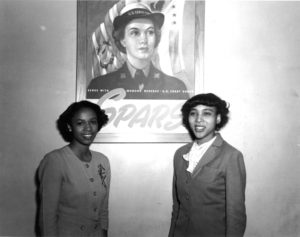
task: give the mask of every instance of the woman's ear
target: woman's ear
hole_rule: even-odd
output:
[[[67,125],[69,132],[72,132],[72,128],[68,123]]]
[[[218,113],[216,121],[218,125],[221,121],[221,115],[219,114]]]
[[[125,40],[123,39],[122,39],[119,41],[121,45],[125,48],[126,48]]]

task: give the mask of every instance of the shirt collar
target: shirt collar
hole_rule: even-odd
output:
[[[138,69],[135,67],[127,60],[127,66],[132,78],[134,78],[136,70]],[[150,69],[150,64],[148,64],[145,68],[141,69],[145,75],[147,77],[149,73]]]
[[[215,141],[216,137],[215,135],[213,138],[206,142],[199,145],[198,145],[196,141],[193,143],[192,149],[196,149],[197,150],[208,147]]]
[[[199,145],[195,142],[197,141],[193,142],[193,144],[189,152],[188,153],[183,155],[183,158],[187,161],[189,161],[189,156],[190,158],[189,154],[191,153],[191,154],[196,152],[200,152],[208,149],[216,139],[217,136],[214,136],[212,139],[204,143],[203,143],[200,145]]]

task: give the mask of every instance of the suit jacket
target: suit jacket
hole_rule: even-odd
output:
[[[243,236],[246,225],[245,194],[246,176],[246,172],[242,153],[223,140],[218,133],[216,139],[203,156],[195,168],[192,174],[186,170],[189,162],[183,159],[183,155],[189,152],[192,146],[192,142],[178,149],[175,154],[174,159],[173,196],[173,209],[169,237],[239,237]]]
[[[94,78],[90,83],[87,89],[87,99],[99,99],[103,95],[113,89],[120,88],[125,89],[126,93],[125,99],[171,99],[169,100],[178,99],[188,99],[189,97],[185,84],[180,80],[174,77],[169,76],[165,74],[161,71],[156,68],[151,64],[150,69],[148,76],[144,80],[144,86],[141,91],[138,78],[134,78],[133,79],[125,62],[121,68],[114,72]]]
[[[108,158],[101,153],[92,151],[92,160],[88,164],[79,160],[68,146],[53,151],[47,154],[41,162],[38,171],[40,183],[39,191],[41,200],[39,219],[40,228],[43,236],[83,236],[91,235],[103,236],[100,234],[104,229],[108,230],[108,201],[110,182],[110,167]]]

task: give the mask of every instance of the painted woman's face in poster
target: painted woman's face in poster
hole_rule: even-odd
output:
[[[141,18],[137,18],[130,21],[125,27],[124,37],[121,41],[122,46],[126,49],[126,55],[129,62],[132,62],[133,65],[142,66],[147,65],[148,61],[150,63],[153,55],[154,55],[156,35],[155,34],[154,25],[152,21],[148,19]]]

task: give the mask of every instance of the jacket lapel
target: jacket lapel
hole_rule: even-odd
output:
[[[191,173],[188,171],[187,170],[188,166],[188,162],[189,161],[185,160],[186,159],[182,157],[183,161],[183,166],[184,166],[183,168],[188,179],[192,178],[191,177]],[[190,143],[185,147],[187,148],[183,151],[183,155],[181,156],[183,156],[189,153],[192,147],[193,143],[194,142]]]
[[[220,146],[222,145],[223,141],[223,139],[219,133],[217,133],[216,138],[216,139],[213,143],[204,154],[195,168],[192,174],[192,178],[194,178],[201,170],[203,166],[204,166],[213,160],[219,154],[220,150]]]

